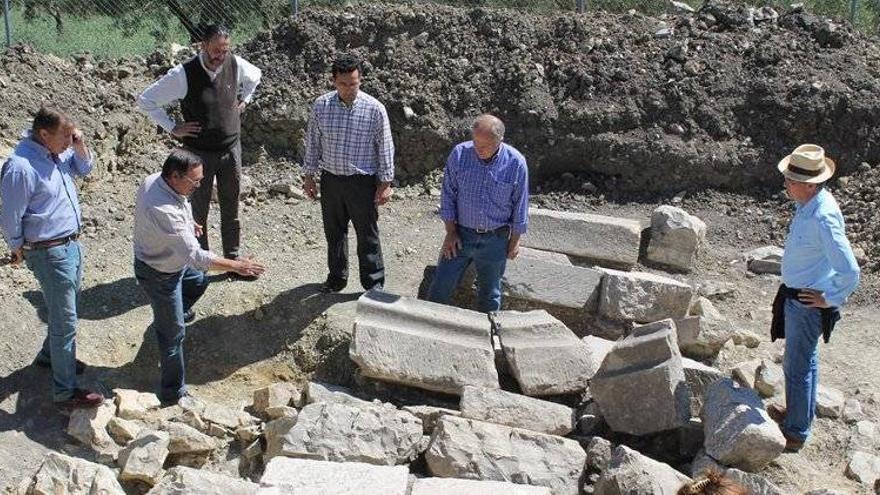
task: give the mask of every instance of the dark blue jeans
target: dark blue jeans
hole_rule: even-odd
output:
[[[459,227],[458,231],[462,245],[455,258],[447,259],[441,256],[428,291],[428,300],[444,304],[448,303],[468,266],[473,262],[476,269],[478,311],[485,312],[498,311],[501,306],[501,280],[506,266],[508,241],[507,234],[494,233],[480,234],[469,228]]]
[[[819,373],[818,368],[818,341],[822,333],[822,322],[820,309],[810,308],[793,299],[787,299],[785,305],[785,350],[783,364],[785,377],[786,417],[782,427],[785,433],[802,441],[806,441],[810,434],[812,423],[815,417]]]
[[[25,262],[39,283],[44,297],[48,315],[48,331],[37,360],[51,363],[54,384],[53,401],[60,402],[71,399],[77,386],[75,359],[76,353],[77,305],[82,276],[82,251],[79,241],[71,241],[64,244],[46,249],[24,251]]]
[[[149,298],[154,316],[152,327],[157,337],[160,355],[161,376],[159,394],[160,400],[173,402],[186,393],[183,343],[185,332],[184,313],[190,309],[204,293],[208,285],[205,273],[188,267],[177,273],[166,273],[158,271],[141,261],[136,259],[134,263],[134,269],[137,281]]]

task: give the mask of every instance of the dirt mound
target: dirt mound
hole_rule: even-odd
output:
[[[366,60],[364,89],[386,103],[397,143],[398,175],[406,180],[441,166],[452,143],[466,138],[469,121],[482,110],[498,113],[508,124],[508,141],[524,151],[538,179],[566,171],[580,171],[618,177],[616,187],[630,190],[675,191],[711,187],[747,191],[774,177],[773,163],[801,142],[818,142],[825,146],[847,173],[862,161],[880,160],[880,138],[874,122],[880,114],[879,83],[874,65],[880,51],[867,40],[846,27],[796,9],[780,15],[770,9],[754,10],[711,2],[696,14],[672,14],[654,18],[637,14],[541,15],[516,11],[444,7],[361,5],[346,11],[311,10],[244,45],[242,54],[265,70],[256,111],[249,115],[251,145],[264,145],[270,152],[298,156],[311,100],[329,87],[329,65],[333,54],[350,48]]]

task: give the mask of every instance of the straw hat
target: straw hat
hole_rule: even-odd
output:
[[[835,162],[826,156],[823,148],[817,145],[805,144],[796,148],[792,153],[781,160],[778,164],[778,170],[786,177],[794,181],[808,183],[823,183],[833,176],[836,168]]]

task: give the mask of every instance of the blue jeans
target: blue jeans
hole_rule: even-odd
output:
[[[71,241],[61,245],[45,249],[23,251],[26,263],[39,283],[45,300],[48,316],[48,331],[37,359],[50,362],[53,376],[53,401],[61,402],[71,399],[78,385],[76,375],[76,348],[77,306],[82,277],[82,250],[79,241]]]
[[[498,311],[501,306],[501,280],[506,266],[508,241],[507,235],[494,233],[480,234],[469,228],[459,227],[458,231],[462,246],[454,258],[448,259],[441,256],[428,291],[428,300],[444,304],[448,303],[468,266],[473,262],[476,269],[478,310],[482,312]]]
[[[154,318],[152,325],[157,337],[160,355],[161,376],[159,394],[160,400],[173,402],[186,393],[183,342],[185,335],[184,313],[190,309],[204,293],[208,285],[205,273],[188,267],[177,273],[166,273],[158,271],[136,258],[134,265],[136,279],[150,300]]]
[[[785,377],[786,416],[782,429],[786,434],[805,442],[809,436],[816,409],[818,380],[818,340],[822,333],[821,313],[819,309],[807,307],[793,298],[785,301],[785,349],[783,365]]]

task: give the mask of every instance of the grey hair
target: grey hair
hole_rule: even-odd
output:
[[[482,114],[475,119],[472,126],[472,130],[485,130],[490,132],[498,141],[502,141],[506,130],[503,122],[495,116],[490,114]]]

